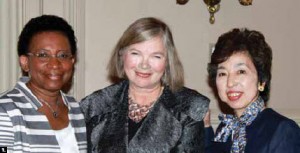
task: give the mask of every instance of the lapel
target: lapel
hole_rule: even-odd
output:
[[[101,107],[99,107],[101,113],[92,118],[93,121],[89,121],[94,125],[86,125],[92,130],[90,136],[92,146],[89,147],[95,150],[95,152],[116,153],[121,153],[126,152],[127,144],[127,119],[128,105],[127,101],[128,89],[128,84],[127,80],[102,90],[100,96],[102,99]]]
[[[173,112],[172,107],[175,103],[175,97],[170,90],[165,89],[162,95],[147,116],[139,129],[136,134],[129,143],[128,152],[134,153],[135,152],[168,152],[175,146],[180,138],[182,130],[182,126],[179,120],[175,116]]]

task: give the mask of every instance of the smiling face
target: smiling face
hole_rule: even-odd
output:
[[[136,88],[151,89],[161,85],[161,79],[163,75],[165,70],[166,64],[167,53],[161,37],[155,37],[151,39],[140,43],[134,44],[128,47],[123,56],[124,62],[124,70],[130,82],[130,85]]]
[[[255,67],[252,61],[247,52],[238,52],[240,53],[235,53],[228,58],[225,62],[219,64],[218,67],[216,79],[216,83],[219,96],[221,100],[229,105],[235,112],[237,116],[241,116],[247,106],[256,100],[259,94],[258,89],[258,75]]]
[[[43,60],[33,54],[41,54],[55,55],[63,53],[64,54],[71,54],[70,46],[67,37],[62,34],[58,32],[43,32],[35,35],[30,42],[29,48],[29,52],[31,56],[26,56],[22,55],[20,58],[20,62],[23,70],[28,72],[30,77],[28,84],[29,85],[36,90],[52,92],[56,92],[62,89],[62,88],[70,79],[72,75],[74,63],[75,61],[74,56],[68,60],[61,60],[54,57],[50,57],[48,61]]]

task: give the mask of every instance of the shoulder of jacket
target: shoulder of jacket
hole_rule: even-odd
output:
[[[126,81],[125,83],[124,81],[119,83],[111,85],[102,89],[95,91],[91,94],[82,99],[79,103],[80,106],[82,111],[84,114],[86,119],[88,120],[92,117],[97,115],[104,114],[108,112],[112,111],[117,107],[118,99],[123,92],[123,91],[126,86]]]
[[[0,99],[0,104],[3,105],[14,105],[14,100],[24,97],[19,95],[21,94],[20,91],[17,89],[15,88],[9,91],[5,91],[7,92],[1,94]]]
[[[274,123],[275,124],[290,125],[297,125],[297,123],[293,120],[279,113],[271,108],[268,108],[268,112],[266,112],[266,117],[269,118],[270,123],[272,120]]]
[[[125,84],[124,80],[123,82],[122,82],[108,86],[102,89],[97,90],[83,98],[81,101],[82,102],[91,102],[95,101],[104,100],[108,98],[114,98],[115,95],[118,94],[119,91],[123,89],[122,88]]]
[[[205,114],[208,110],[210,99],[205,96],[201,94],[195,90],[184,87],[183,88],[175,93],[174,92],[176,99],[176,110],[178,110],[184,113],[189,116],[195,120],[199,121],[203,120]]]

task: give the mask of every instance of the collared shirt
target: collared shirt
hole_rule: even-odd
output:
[[[54,130],[51,127],[46,116],[43,114],[37,111],[43,104],[32,93],[25,84],[29,80],[28,77],[22,77],[13,89],[1,95],[0,100],[0,145],[8,148],[8,152],[41,152],[39,153],[48,152],[62,152],[56,138]],[[69,124],[74,128],[76,141],[80,152],[85,153],[87,149],[86,136],[86,129],[83,114],[82,114],[78,104],[73,97],[67,95],[61,92],[63,99],[64,103],[69,109],[68,115],[70,122]]]

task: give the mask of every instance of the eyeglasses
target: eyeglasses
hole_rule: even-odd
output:
[[[56,58],[61,62],[67,62],[71,61],[71,60],[73,56],[71,53],[61,52],[60,52],[55,55],[50,54],[46,52],[40,52],[36,53],[27,53],[28,56],[32,56],[37,58],[39,60],[43,62],[49,62],[49,61],[51,57]]]

